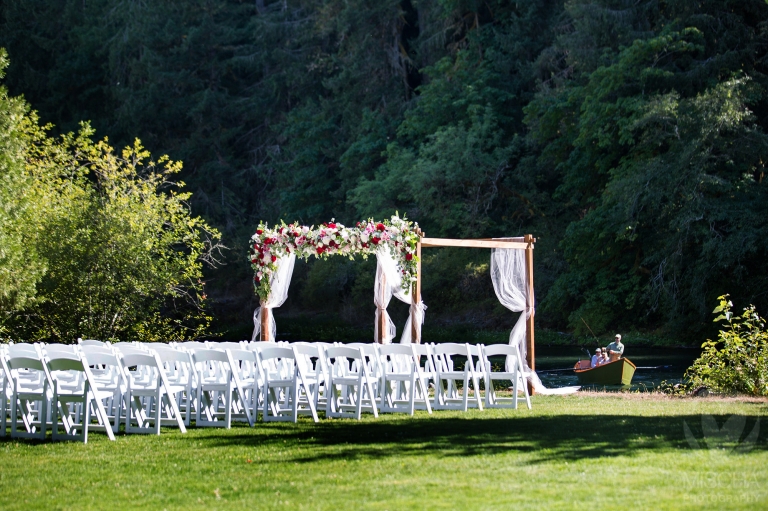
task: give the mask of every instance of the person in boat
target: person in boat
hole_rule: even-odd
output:
[[[601,348],[597,348],[595,352],[595,355],[592,356],[591,361],[590,368],[592,368],[596,367],[602,363]]]
[[[610,343],[607,348],[608,354],[611,361],[617,360],[623,356],[624,346],[621,342],[621,334],[616,334],[614,342]]]
[[[608,349],[604,347],[602,348],[601,349],[601,360],[600,365],[606,364],[610,362],[611,361],[608,354],[607,350]]]

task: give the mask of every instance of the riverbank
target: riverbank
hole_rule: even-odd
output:
[[[373,314],[370,326],[354,326],[339,320],[320,317],[289,316],[284,318],[277,315],[277,336],[279,340],[294,341],[350,342],[371,342],[373,338]],[[470,323],[447,325],[435,325],[427,321],[422,328],[422,337],[425,342],[443,343],[448,342],[466,342],[486,345],[508,343],[510,330],[477,328]],[[590,336],[579,336],[566,332],[561,332],[538,327],[535,333],[536,347],[585,347],[606,346],[613,340],[613,332],[597,338]],[[699,342],[686,342],[681,339],[650,333],[631,331],[621,332],[624,344],[631,347],[661,348],[698,349],[704,339]],[[252,325],[245,325],[221,334],[221,340],[232,340],[251,339]],[[398,328],[398,336],[402,333]]]

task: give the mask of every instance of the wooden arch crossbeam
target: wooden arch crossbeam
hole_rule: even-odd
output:
[[[444,247],[487,248],[491,249],[496,248],[525,250],[525,263],[526,279],[528,286],[527,301],[526,305],[529,309],[533,308],[534,302],[533,250],[536,239],[530,234],[520,237],[471,239],[457,239],[431,238],[425,237],[424,233],[417,231],[422,236],[417,246],[418,265],[417,280],[411,293],[413,304],[421,302],[421,280],[422,276],[421,263],[421,248]],[[527,318],[526,329],[526,361],[531,371],[535,371],[535,352],[534,313]],[[418,336],[414,314],[412,308],[411,317],[411,337],[413,341],[420,344],[421,340]],[[534,391],[529,382],[529,391],[532,395]],[[384,331],[380,325],[379,332]]]

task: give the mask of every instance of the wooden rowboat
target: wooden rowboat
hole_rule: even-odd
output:
[[[580,384],[621,385],[630,385],[636,368],[635,364],[625,357],[620,359],[594,368],[589,368],[589,361],[578,361],[574,367],[574,371],[578,378]]]

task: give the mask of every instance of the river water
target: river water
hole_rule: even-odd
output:
[[[673,384],[681,382],[685,371],[700,354],[701,349],[647,348],[632,348],[626,346],[624,356],[633,362],[637,367],[630,389],[643,391],[655,389],[663,380]],[[579,347],[565,346],[558,346],[552,347],[536,346],[536,371],[546,387],[559,387],[579,385],[578,380],[572,369],[577,360],[588,360],[587,353]]]

